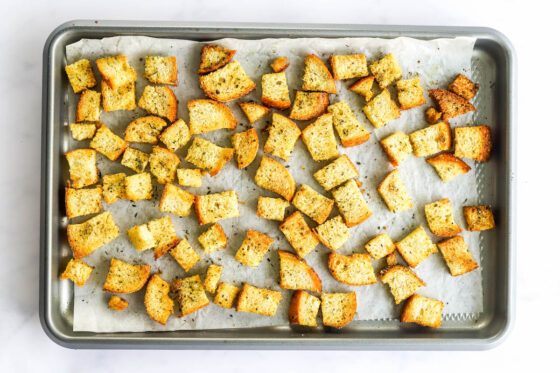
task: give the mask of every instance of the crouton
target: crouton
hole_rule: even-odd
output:
[[[265,106],[252,102],[240,102],[239,105],[251,124],[262,118],[268,114],[272,110]]]
[[[414,268],[422,261],[428,257],[433,253],[437,252],[437,247],[431,240],[423,228],[420,226],[413,231],[400,241],[396,242],[395,245],[400,254],[410,267]]]
[[[313,91],[330,93],[335,94],[337,93],[335,82],[330,72],[324,63],[314,54],[308,54],[305,60],[305,65],[302,86],[302,90],[307,91]]]
[[[70,83],[73,89],[74,93],[78,93],[86,89],[91,88],[96,86],[96,80],[89,60],[85,59],[82,59],[74,63],[65,67],[66,72]]]
[[[426,162],[433,166],[440,178],[445,183],[462,174],[469,172],[471,168],[464,162],[460,159],[449,153],[444,153],[428,159],[426,159]]]
[[[182,186],[193,187],[202,187],[202,174],[200,169],[177,169],[176,174],[177,172],[177,178],[178,184]]]
[[[234,148],[223,148],[199,137],[195,137],[189,148],[185,159],[189,162],[200,168],[208,170],[211,176],[215,176],[233,156],[234,152]]]
[[[363,107],[363,111],[368,119],[373,125],[376,128],[381,128],[387,124],[388,122],[401,116],[401,112],[395,102],[391,98],[389,91],[385,89],[376,96]]]
[[[167,57],[157,56],[147,56],[145,59],[145,77],[149,82],[157,84],[165,84],[177,86],[177,68],[176,57],[172,56]]]
[[[136,109],[136,99],[134,82],[131,82],[125,85],[112,89],[106,81],[101,81],[101,89],[103,110],[106,112],[121,110],[132,110]]]
[[[321,302],[318,298],[302,290],[296,290],[293,295],[290,305],[288,317],[290,324],[296,324],[315,327],[317,326],[316,320]]]
[[[302,138],[306,146],[314,161],[322,161],[331,159],[339,156],[336,139],[334,133],[332,123],[332,114],[328,113],[321,116],[314,122],[306,127],[302,132]]]
[[[239,216],[237,195],[235,191],[231,190],[225,192],[203,195],[195,197],[195,207],[200,225],[202,225],[215,222],[222,219],[234,218]]]
[[[333,124],[344,147],[351,147],[359,145],[367,141],[370,137],[369,133],[361,123],[357,119],[348,104],[344,101],[340,101],[337,103],[329,106],[328,110],[333,116]]]
[[[395,265],[381,272],[380,279],[383,283],[388,285],[393,296],[396,304],[399,304],[408,298],[420,288],[426,286],[426,285],[413,271],[406,267],[398,265]]]
[[[401,110],[406,110],[425,104],[426,102],[423,95],[423,90],[420,84],[420,78],[414,78],[412,79],[400,80],[396,82],[397,95]]]
[[[307,185],[303,183],[293,197],[292,204],[299,210],[311,218],[319,224],[323,224],[330,214],[334,203],[334,200],[325,197]]]
[[[262,77],[262,94],[261,101],[267,106],[278,109],[288,109],[291,105],[288,85],[286,75],[283,71],[279,73],[264,74]]]
[[[450,119],[467,113],[471,111],[476,111],[476,108],[465,99],[457,94],[441,89],[433,89],[429,91],[429,95],[435,103],[438,111],[442,112],[442,119],[446,122]]]
[[[102,290],[117,293],[132,293],[142,289],[148,280],[150,273],[150,265],[147,264],[143,265],[133,265],[117,259],[112,257],[111,264]]]
[[[215,223],[206,231],[199,236],[198,240],[204,250],[204,253],[211,253],[217,251],[221,249],[225,249],[227,245],[227,238],[220,224]]]
[[[69,219],[80,216],[92,214],[102,211],[102,186],[98,186],[88,189],[81,189],[65,188],[65,198],[66,214]]]
[[[396,167],[407,158],[410,153],[412,153],[412,147],[408,135],[398,130],[380,141],[381,145],[383,149],[387,155],[392,166]]]
[[[478,267],[478,265],[472,256],[462,236],[456,236],[440,242],[437,245],[447,265],[452,276],[458,276],[472,271]]]
[[[425,205],[425,215],[431,232],[438,237],[451,237],[463,231],[455,222],[453,216],[453,212],[451,203],[449,199],[446,198],[441,200]]]
[[[455,135],[454,139],[455,145],[455,149],[454,156],[459,157],[468,158],[477,161],[485,162],[489,160],[492,145],[490,129],[488,126],[475,126],[471,127],[459,127],[455,128]]]
[[[160,200],[159,207],[158,205],[159,210],[163,212],[168,212],[180,216],[188,216],[190,213],[192,204],[194,203],[195,196],[187,191],[180,188],[170,183],[166,184]]]
[[[191,137],[190,131],[188,126],[183,119],[179,119],[165,129],[159,136],[160,141],[165,144],[168,149],[174,152],[187,144]]]
[[[373,86],[374,80],[374,76],[370,76],[361,79],[352,84],[348,89],[351,91],[361,95],[364,97],[365,101],[369,101],[374,95]]]
[[[126,193],[125,183],[126,175],[125,173],[120,173],[116,174],[104,175],[102,180],[103,186],[103,197],[106,203],[109,204],[113,203],[121,199],[127,198]]]
[[[293,290],[297,289],[308,290],[318,292],[322,292],[322,283],[316,272],[304,260],[289,252],[281,250],[278,250],[278,254],[280,263],[280,287],[284,289],[289,289]]]
[[[243,132],[233,134],[230,139],[233,146],[238,169],[242,169],[246,167],[253,162],[256,156],[258,151],[259,141],[257,132],[253,127],[248,130]]]
[[[132,201],[137,201],[151,199],[152,197],[152,185],[151,178],[149,173],[141,173],[130,176],[127,176],[124,181],[124,185],[125,193],[126,198]]]
[[[359,174],[357,169],[347,155],[342,155],[332,162],[319,170],[313,174],[314,177],[323,188],[327,191],[353,178],[356,178]]]
[[[239,288],[233,285],[228,284],[224,283],[219,283],[216,293],[214,297],[214,303],[224,308],[230,309],[233,307],[235,299],[240,290]]]
[[[323,320],[323,324],[330,327],[341,328],[348,324],[354,317],[357,307],[356,292],[350,292],[348,293],[321,293],[321,308]]]
[[[120,156],[126,149],[130,144],[115,134],[103,124],[98,128],[94,137],[90,143],[90,147],[96,150],[100,153],[104,155],[112,161],[117,160]]]
[[[348,228],[345,224],[341,216],[337,216],[319,225],[315,228],[313,230],[316,235],[321,242],[331,250],[335,251],[344,245],[346,241],[350,238],[351,234]]]
[[[341,214],[344,218],[346,225],[349,227],[355,226],[367,220],[373,213],[369,208],[355,180],[351,179],[341,186],[335,189],[332,193],[337,206]]]
[[[386,263],[388,267],[395,266],[398,264],[398,256],[397,251],[393,251],[393,252],[387,255],[386,258]]]
[[[69,164],[69,171],[71,182],[71,186],[75,188],[80,188],[97,183],[99,180],[99,172],[96,165],[96,151],[91,149],[78,149],[65,153],[65,155]]]
[[[253,267],[257,267],[260,263],[274,241],[274,239],[263,233],[250,229],[249,229],[241,246],[236,253],[235,258],[237,261],[245,265]]]
[[[223,267],[219,265],[212,264],[208,267],[204,283],[204,289],[213,295],[216,291],[220,278]]]
[[[147,224],[140,225],[134,226],[126,231],[129,238],[136,250],[141,251],[147,250],[153,248],[156,244],[155,238],[149,229]]]
[[[255,89],[256,85],[246,74],[244,70],[238,61],[234,61],[221,68],[206,75],[200,76],[200,86],[207,96],[217,101],[225,102],[237,99],[246,95]]]
[[[285,214],[285,209],[290,206],[290,203],[283,199],[279,198],[274,198],[258,196],[257,212],[257,216],[266,219],[270,220],[283,221]]]
[[[176,121],[177,109],[177,100],[173,91],[168,86],[146,86],[138,103],[139,107],[145,110],[150,114],[166,118],[171,122]]]
[[[270,65],[271,67],[275,73],[283,72],[284,71],[289,67],[290,63],[288,62],[287,61],[287,57],[277,57]]]
[[[437,328],[441,325],[442,313],[444,305],[443,302],[416,294],[414,294],[408,300],[403,308],[401,316],[401,322],[405,323],[408,322],[413,322],[423,326]]]
[[[368,69],[367,62],[366,58],[364,54],[357,54],[353,55],[332,55],[329,60],[333,71],[333,76],[335,80],[342,80],[356,78],[365,77],[369,74]]]
[[[295,183],[293,178],[285,167],[278,162],[268,157],[263,156],[260,165],[255,174],[255,181],[258,186],[276,193],[282,196],[288,201],[292,200],[295,190]]]
[[[201,60],[199,69],[197,74],[205,74],[216,70],[224,66],[230,62],[233,58],[237,50],[232,50],[216,45],[204,45],[201,50]]]
[[[335,279],[340,282],[348,285],[359,286],[374,284],[377,282],[374,272],[370,254],[353,254],[349,256],[341,255],[335,252],[330,252],[328,260],[328,267],[330,272]]]
[[[425,117],[426,121],[430,124],[434,124],[440,120],[442,116],[442,113],[436,110],[435,108],[431,107],[425,111]]]
[[[175,180],[176,170],[180,162],[180,158],[173,152],[167,149],[156,146],[155,145],[152,152],[149,157],[150,170],[156,179],[158,183],[162,184],[171,183]]]
[[[200,260],[200,257],[196,251],[192,248],[187,239],[181,239],[176,246],[169,250],[170,255],[172,256],[183,269],[186,273]]]
[[[366,251],[372,256],[374,260],[380,259],[394,252],[396,248],[394,244],[389,235],[385,233],[381,233],[368,242],[365,246]]]
[[[402,72],[397,60],[393,54],[388,54],[381,59],[373,62],[370,66],[370,69],[375,79],[378,83],[381,88],[383,89],[393,84],[397,81],[402,78]]]
[[[300,213],[297,211],[284,220],[284,221],[279,227],[291,245],[299,256],[303,258],[316,247],[319,241],[315,235],[309,227]]]
[[[164,119],[154,116],[144,116],[136,119],[129,124],[125,130],[125,140],[130,142],[147,143],[155,145],[158,141],[158,137],[163,129],[167,124]]]
[[[76,113],[76,121],[79,122],[87,121],[92,122],[99,122],[100,118],[101,111],[100,107],[101,103],[101,94],[98,92],[90,90],[84,90],[81,94],[79,100],[77,104]]]
[[[128,147],[124,152],[121,160],[121,164],[126,167],[130,168],[138,173],[143,173],[148,163],[150,155],[136,149]]]
[[[136,71],[128,64],[127,57],[122,55],[107,57],[96,60],[97,67],[103,78],[109,85],[113,89],[123,86],[136,81]]]
[[[176,246],[180,241],[176,234],[174,227],[170,218],[167,215],[166,217],[154,220],[148,222],[148,228],[152,234],[155,240],[154,252],[154,256],[156,260],[160,258],[163,255],[170,249]]]
[[[454,81],[449,84],[448,90],[460,96],[469,101],[475,96],[479,88],[478,84],[476,84],[471,81],[463,74],[459,74],[454,80]]]
[[[153,320],[158,322],[163,325],[166,325],[166,322],[170,314],[174,313],[173,307],[174,303],[172,299],[169,297],[170,285],[157,274],[154,274],[148,282],[144,298],[144,303],[148,316]]]
[[[209,305],[210,303],[205,292],[199,275],[195,275],[190,277],[175,280],[172,285],[174,292],[176,293],[181,313],[179,317],[183,317]]]
[[[273,112],[272,119],[272,124],[266,129],[269,135],[267,140],[264,145],[263,152],[279,157],[286,161],[288,161],[297,141],[301,134],[299,127],[294,122],[279,114]]]
[[[80,224],[68,224],[67,229],[67,233],[69,244],[76,259],[80,259],[89,255],[102,246],[110,242],[119,235],[119,231],[110,212],[106,211]]]
[[[189,112],[189,126],[192,134],[197,134],[209,132],[224,128],[229,129],[236,129],[237,120],[227,105],[213,100],[205,99],[196,99],[188,102],[187,105]]]
[[[60,280],[69,279],[72,281],[78,286],[83,286],[89,277],[94,268],[83,261],[79,259],[72,258],[68,263],[64,271],[60,276]]]
[[[112,309],[119,311],[121,311],[127,308],[129,304],[126,300],[118,296],[114,295],[112,295],[108,303],[108,306]]]
[[[463,206],[463,212],[464,216],[467,226],[467,231],[478,231],[492,229],[495,227],[494,217],[490,206]]]
[[[97,128],[95,124],[77,123],[72,123],[69,125],[72,137],[77,141],[80,141],[93,138],[95,134]]]
[[[239,296],[236,308],[236,312],[248,312],[266,316],[274,316],[282,297],[281,292],[255,287],[246,283],[245,282]]]
[[[451,149],[451,130],[449,124],[445,122],[441,122],[413,132],[409,136],[410,141],[413,149],[414,155],[418,157],[425,156],[429,156],[439,152]]]
[[[320,92],[312,92],[296,91],[293,105],[289,116],[291,119],[302,120],[308,120],[316,118],[325,112],[329,104],[329,99],[328,94]]]

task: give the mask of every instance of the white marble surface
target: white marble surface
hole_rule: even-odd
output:
[[[2,5],[3,19],[0,23],[1,129],[0,168],[0,235],[2,266],[0,274],[0,372],[29,371],[63,372],[80,371],[149,371],[169,369],[188,371],[248,371],[264,367],[268,371],[329,371],[335,368],[387,371],[432,371],[511,370],[557,366],[555,356],[558,327],[556,313],[560,306],[560,283],[557,268],[560,258],[558,240],[553,238],[558,225],[557,170],[556,161],[560,129],[554,105],[558,98],[557,47],[557,10],[549,3],[534,1],[402,1],[328,1],[318,2],[285,0],[268,4],[264,1],[205,1],[204,6],[195,2],[143,1],[124,3],[97,0],[93,1],[19,2]],[[50,341],[41,329],[38,317],[39,192],[40,184],[41,61],[43,44],[49,32],[64,21],[78,18],[287,22],[458,25],[490,26],[499,29],[511,39],[517,50],[519,61],[519,203],[517,320],[509,338],[497,348],[484,352],[335,352],[199,351],[75,351],[62,348]]]

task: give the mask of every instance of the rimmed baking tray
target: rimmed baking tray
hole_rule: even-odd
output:
[[[43,58],[42,157],[40,277],[40,317],[43,328],[51,339],[62,346],[74,348],[235,349],[431,349],[436,350],[493,348],[503,340],[512,326],[514,316],[516,229],[516,96],[517,82],[515,53],[510,42],[500,32],[487,28],[459,27],[298,24],[202,23],[119,21],[86,21],[69,21],[53,31],[45,43]],[[484,253],[483,286],[484,290],[483,311],[477,318],[446,320],[441,328],[434,330],[404,326],[396,321],[356,321],[339,331],[321,328],[303,332],[288,326],[242,329],[123,333],[73,332],[73,287],[62,285],[58,278],[61,262],[59,237],[63,237],[61,222],[64,216],[63,200],[60,196],[61,168],[63,163],[61,123],[68,120],[65,109],[67,80],[63,78],[66,46],[83,38],[100,38],[118,35],[134,35],[203,41],[230,37],[243,39],[321,37],[373,37],[392,38],[404,36],[427,40],[446,37],[467,36],[477,38],[473,56],[473,71],[477,61],[482,61],[492,77],[492,105],[490,118],[494,127],[493,161],[499,165],[493,189],[495,216],[498,223],[495,230],[485,233],[488,249]]]

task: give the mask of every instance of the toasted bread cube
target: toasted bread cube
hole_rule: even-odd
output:
[[[451,149],[451,130],[449,124],[445,122],[441,122],[416,131],[410,134],[409,137],[413,150],[415,156],[419,157],[424,156],[429,156],[439,152]]]
[[[196,99],[188,102],[187,105],[189,112],[189,126],[192,134],[197,134],[211,132],[220,129],[235,129],[237,124],[237,120],[227,105],[213,100],[205,99]]]
[[[472,271],[478,267],[478,265],[472,256],[462,236],[456,236],[440,242],[437,245],[442,254],[452,276],[457,276],[465,274]]]
[[[256,156],[258,151],[259,141],[257,132],[254,127],[248,130],[243,132],[233,134],[230,138],[235,152],[235,156],[237,164],[238,169],[242,169],[248,166],[254,160]]]
[[[315,327],[317,326],[316,320],[321,302],[318,298],[302,290],[296,290],[293,295],[290,305],[288,318],[289,317],[290,324],[296,324]]]
[[[96,60],[97,67],[103,78],[109,85],[113,89],[123,86],[136,81],[136,71],[128,64],[127,57],[122,55],[107,57]]]
[[[201,61],[199,69],[197,74],[205,74],[216,70],[224,66],[230,62],[234,56],[236,52],[235,50],[230,50],[221,46],[215,45],[204,45],[201,50]]]
[[[342,155],[326,166],[314,173],[314,177],[323,188],[327,191],[359,175],[358,171],[347,155]]]
[[[168,149],[175,152],[176,151],[187,144],[191,137],[190,131],[188,125],[181,119],[179,119],[165,129],[159,136],[160,141],[164,143]]]
[[[144,299],[144,303],[149,317],[153,320],[158,322],[163,325],[166,325],[166,322],[170,314],[174,313],[173,307],[174,303],[172,299],[169,297],[170,285],[157,274],[153,274],[147,285]]]
[[[199,275],[195,275],[187,278],[179,279],[174,281],[172,286],[175,294],[176,293],[181,313],[180,317],[183,317],[209,305],[210,303],[207,297]]]
[[[392,253],[387,255],[386,258],[386,263],[388,267],[395,266],[398,264],[398,256],[397,251],[393,251]]]
[[[316,118],[325,112],[329,104],[329,98],[327,93],[319,92],[312,92],[296,91],[293,105],[289,116],[291,119],[302,120],[308,120]]]
[[[121,164],[126,167],[130,168],[138,173],[142,173],[145,169],[148,164],[150,155],[139,150],[132,148],[128,147],[124,152],[121,160]]]
[[[323,224],[330,214],[334,203],[334,200],[325,197],[307,185],[306,184],[302,184],[296,193],[293,198],[292,203],[296,208],[311,218],[319,224]]]
[[[444,153],[428,159],[426,159],[426,162],[433,166],[436,171],[443,182],[445,183],[460,175],[468,172],[471,168],[464,162],[460,159],[449,153]]]
[[[76,113],[76,121],[79,122],[89,121],[90,122],[99,122],[100,118],[101,111],[100,107],[101,103],[101,94],[98,92],[90,90],[84,90],[81,94],[79,100],[77,104]]]
[[[95,124],[77,123],[70,123],[70,129],[72,136],[75,140],[80,141],[93,138],[95,134],[97,128]]]
[[[351,179],[341,186],[335,189],[332,193],[337,206],[341,214],[344,218],[346,225],[350,227],[360,224],[369,218],[373,213],[369,208],[355,180]]]
[[[78,93],[86,89],[91,88],[96,86],[96,80],[89,60],[85,59],[82,59],[74,63],[65,67],[66,72],[71,85],[73,89],[74,93]]]
[[[495,227],[495,223],[492,211],[490,206],[464,206],[463,209],[464,216],[467,226],[467,231],[478,231],[492,229]]]
[[[118,296],[114,295],[112,295],[108,303],[108,306],[112,309],[119,311],[121,311],[127,308],[129,304],[126,300]]]
[[[234,149],[221,147],[199,137],[195,137],[188,150],[186,160],[191,163],[200,168],[208,170],[211,176],[215,176],[232,157],[234,153]]]
[[[155,240],[154,252],[154,256],[156,260],[164,254],[170,249],[176,246],[180,241],[176,235],[175,229],[169,216],[154,220],[148,222],[148,228],[152,234]]]
[[[219,283],[214,299],[214,303],[224,308],[230,309],[233,307],[235,299],[240,290],[239,288],[233,285],[228,284],[224,283]]]
[[[385,89],[363,107],[363,110],[366,116],[375,128],[382,128],[388,122],[401,116],[401,112],[395,102],[391,99],[389,91]]]
[[[251,124],[262,118],[268,114],[272,110],[265,106],[252,102],[240,102],[239,105]]]
[[[314,122],[306,127],[302,132],[302,138],[307,148],[313,159],[318,162],[331,159],[339,156],[336,139],[334,133],[332,123],[332,114],[328,113],[321,116]]]
[[[143,265],[133,265],[112,257],[111,261],[111,265],[106,278],[103,288],[103,290],[115,293],[132,293],[142,289],[148,280],[150,273],[150,265],[147,264]]]
[[[255,181],[258,186],[276,193],[282,196],[288,201],[292,200],[295,190],[295,182],[292,176],[284,166],[278,162],[268,157],[263,156],[259,167],[255,175]]]
[[[178,184],[182,186],[193,187],[202,187],[202,174],[200,169],[177,169],[176,173],[177,173]]]
[[[291,105],[288,85],[286,75],[283,71],[279,73],[264,74],[262,77],[262,94],[261,101],[267,106],[279,109],[288,109]]]
[[[387,155],[392,166],[396,167],[407,158],[410,153],[412,153],[412,147],[408,135],[400,131],[397,131],[390,135],[380,141],[382,147]]]
[[[274,241],[274,239],[263,233],[250,229],[246,232],[246,236],[241,246],[236,253],[235,258],[237,261],[245,265],[253,267],[257,267],[260,263]]]
[[[301,134],[299,127],[291,120],[277,113],[272,113],[272,124],[266,129],[269,135],[267,140],[264,145],[263,152],[276,156],[286,161],[288,161],[297,141]]]
[[[145,59],[145,77],[149,82],[157,84],[165,84],[177,86],[177,68],[176,57],[172,56],[168,57],[156,56],[147,56]]]
[[[435,103],[439,111],[442,112],[442,119],[446,122],[450,119],[467,113],[471,111],[476,111],[476,108],[464,98],[454,93],[441,89],[429,90],[429,95]]]
[[[425,215],[431,232],[438,237],[451,237],[463,231],[455,222],[453,216],[453,212],[451,203],[449,199],[446,198],[441,200],[425,205]]]
[[[222,219],[234,218],[239,216],[237,195],[235,191],[232,190],[219,193],[209,194],[195,197],[195,207],[200,225],[202,225],[215,222]]]
[[[103,81],[101,83],[101,89],[103,110],[106,112],[121,110],[132,110],[136,109],[136,102],[135,85],[133,81],[125,85],[112,89],[107,82]]]
[[[437,248],[425,231],[420,225],[413,231],[400,241],[396,242],[395,245],[400,254],[410,267],[414,268],[422,261],[428,257],[433,253],[437,252]]]
[[[397,60],[393,54],[389,54],[379,60],[375,61],[370,65],[370,69],[379,86],[383,89],[393,84],[397,81],[402,78],[402,72]]]
[[[415,293],[420,288],[426,286],[425,284],[413,271],[406,267],[398,265],[395,265],[382,272],[380,278],[382,282],[388,285],[393,296],[396,304],[399,304]]]
[[[348,324],[354,317],[357,307],[356,292],[350,292],[348,293],[321,293],[321,308],[323,320],[323,324],[330,327],[341,328]]]
[[[124,151],[125,151],[129,144],[124,140],[115,134],[103,124],[101,124],[96,133],[94,137],[90,143],[90,147],[96,150],[100,153],[104,155],[112,161],[117,160]]]
[[[136,250],[141,251],[147,250],[153,248],[156,244],[155,238],[152,233],[149,229],[147,224],[141,224],[143,225],[134,226],[126,231],[129,238]]]
[[[286,219],[279,227],[291,245],[299,256],[303,258],[316,247],[319,242],[317,238],[305,221],[302,215],[297,211],[296,211]]]
[[[208,230],[201,234],[198,238],[199,243],[201,244],[204,250],[204,253],[211,253],[217,251],[221,249],[225,249],[227,245],[227,238],[224,231],[220,224],[214,223]]]
[[[285,71],[289,66],[290,64],[287,57],[278,57],[270,65],[274,72],[277,73]]]
[[[440,120],[442,116],[442,113],[436,110],[435,108],[431,107],[425,111],[425,117],[426,121],[430,124],[434,124]]]
[[[307,91],[325,92],[335,94],[337,93],[335,82],[330,72],[324,63],[314,54],[308,54],[305,60],[305,65],[302,86],[302,90]]]
[[[80,216],[92,214],[102,211],[102,186],[98,186],[88,189],[81,189],[65,188],[65,198],[66,214],[69,219]]]
[[[375,237],[367,243],[366,242],[365,248],[370,255],[376,260],[380,259],[394,252],[396,248],[394,244],[389,235],[385,233],[381,233]]]
[[[369,74],[368,69],[367,62],[366,58],[364,54],[357,54],[353,55],[334,55],[330,56],[330,62],[333,72],[333,76],[335,80],[340,80],[364,77]]]
[[[305,261],[294,254],[282,250],[278,250],[280,265],[280,287],[284,289],[289,289],[293,290],[297,289],[308,290],[317,292],[321,292],[322,288],[322,283],[317,273]]]
[[[274,198],[258,196],[257,212],[257,216],[266,219],[270,220],[283,221],[285,214],[285,209],[290,206],[290,203],[283,199],[279,198]]]
[[[200,257],[196,251],[192,248],[187,239],[181,239],[176,246],[169,250],[170,255],[174,258],[181,267],[187,272],[200,260]]]
[[[112,217],[111,213],[107,211],[100,214],[80,224],[68,224],[67,229],[67,233],[69,244],[76,259],[80,259],[89,255],[102,246],[110,242],[119,235],[119,231]]]
[[[443,302],[416,294],[414,294],[408,300],[403,309],[401,316],[401,322],[413,322],[423,326],[438,328],[441,324],[442,313],[444,305]]]
[[[236,312],[248,312],[266,316],[274,316],[282,297],[281,292],[255,287],[246,283],[245,282],[239,296],[236,308]]]
[[[398,99],[400,106],[400,110],[406,110],[425,104],[426,102],[423,95],[423,90],[420,84],[420,78],[412,78],[414,79],[399,80],[396,84]]]
[[[475,126],[473,127],[459,127],[455,128],[455,150],[454,155],[458,157],[469,158],[478,161],[485,162],[489,160],[492,145],[490,129],[488,126]]]
[[[351,147],[359,145],[367,141],[370,137],[369,133],[361,123],[357,119],[348,104],[344,101],[340,101],[337,103],[329,106],[328,110],[333,116],[333,124],[344,147]]]
[[[212,264],[208,267],[204,283],[204,289],[213,295],[216,291],[220,278],[223,267],[219,265]]]
[[[335,252],[330,252],[328,260],[328,268],[333,277],[338,281],[347,285],[360,286],[373,284],[377,282],[374,272],[370,254],[355,254],[348,256],[341,255]]]
[[[369,101],[373,98],[374,94],[373,88],[374,78],[373,76],[368,76],[357,81],[351,85],[348,89],[351,91],[361,95],[364,97],[365,101]]]
[[[102,180],[103,186],[103,196],[106,203],[109,204],[113,203],[121,199],[127,198],[126,193],[125,183],[126,175],[125,173],[120,173],[116,174],[104,175]]]
[[[454,81],[449,84],[448,90],[464,98],[469,101],[475,96],[479,88],[478,84],[476,84],[471,81],[463,74],[459,74]]]
[[[65,153],[65,155],[69,164],[69,171],[71,182],[71,186],[75,188],[80,188],[97,183],[99,180],[99,172],[96,165],[96,151],[91,149],[78,149]]]
[[[180,188],[170,183],[166,184],[160,200],[159,206],[159,210],[163,212],[168,212],[180,216],[188,216],[190,213],[192,204],[194,203],[195,196],[187,191]]]
[[[180,162],[180,158],[173,152],[167,149],[156,146],[154,146],[153,150],[149,157],[150,170],[156,179],[158,183],[162,184],[171,183],[175,180],[176,170]]]
[[[200,86],[207,96],[217,101],[225,102],[237,99],[246,95],[255,89],[256,85],[246,74],[244,70],[238,61],[233,61],[223,67],[206,75],[200,76]]]
[[[173,91],[168,86],[146,86],[138,103],[139,107],[145,110],[150,114],[159,116],[167,119],[171,122],[176,121],[177,109],[177,100]]]
[[[86,263],[79,259],[72,258],[68,263],[64,271],[60,276],[60,280],[69,279],[72,281],[78,286],[83,286],[89,277],[94,268]]]
[[[152,186],[151,177],[149,173],[134,174],[136,175],[127,176],[124,181],[125,194],[126,198],[132,201],[137,201],[151,199],[152,197]]]
[[[163,129],[167,124],[164,119],[162,119],[156,116],[144,116],[136,119],[129,124],[125,130],[125,140],[131,142],[147,143],[156,145],[158,141],[158,137]]]
[[[337,216],[319,225],[315,228],[313,230],[317,236],[320,241],[331,250],[335,251],[342,247],[345,243],[351,236],[350,232],[348,228],[344,222],[341,216]]]

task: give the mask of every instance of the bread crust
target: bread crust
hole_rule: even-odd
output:
[[[321,92],[312,92],[296,91],[294,102],[289,117],[296,120],[310,120],[318,117],[324,113],[329,104],[329,98],[327,93]],[[308,100],[311,101],[306,104],[301,100]],[[306,108],[302,105],[308,106]]]
[[[274,72],[276,72],[276,73],[285,71],[289,66],[290,64],[291,63],[287,62],[287,57],[278,57],[270,65]]]

